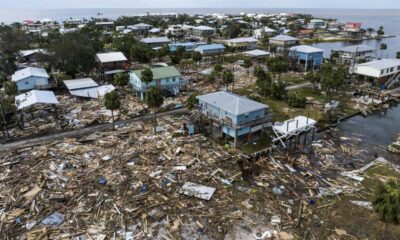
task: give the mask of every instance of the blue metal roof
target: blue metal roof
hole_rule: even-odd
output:
[[[201,45],[197,47],[196,46],[196,50],[204,50],[202,51],[212,50],[225,49],[224,45],[220,44],[208,44],[206,45]]]

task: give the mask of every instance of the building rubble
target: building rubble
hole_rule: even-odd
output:
[[[0,188],[0,238],[39,239],[252,239],[295,239],[299,229],[304,229],[322,220],[314,213],[331,205],[318,205],[320,200],[341,195],[352,195],[360,190],[357,182],[339,174],[346,168],[338,166],[334,151],[340,148],[343,154],[351,153],[353,158],[360,153],[344,143],[341,148],[333,147],[333,142],[326,140],[315,142],[312,147],[314,155],[300,154],[291,157],[280,152],[254,160],[232,149],[226,149],[202,135],[187,136],[181,115],[157,119],[161,130],[154,136],[151,124],[138,122],[119,126],[116,131],[97,132],[78,139],[57,140],[49,144],[16,149],[0,153],[0,179],[3,183]],[[203,193],[198,194],[199,187]]]

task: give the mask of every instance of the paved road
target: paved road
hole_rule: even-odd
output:
[[[290,86],[288,86],[287,85],[286,90],[290,91],[291,90],[295,90],[308,87],[312,87],[313,85],[313,84],[309,82],[305,82],[305,83],[298,84]]]
[[[88,135],[97,131],[103,131],[112,129],[112,124],[104,124],[102,125],[94,126],[76,130],[66,131],[68,132],[57,133],[40,137],[37,137],[19,141],[3,144],[0,145],[0,151],[8,150],[18,148],[22,148],[27,147],[44,144],[50,142],[66,138],[78,138],[83,136]],[[120,121],[115,122],[115,124],[122,124],[143,121],[151,121],[154,115],[150,114],[149,115],[141,116],[136,118]],[[184,108],[182,109],[174,110],[157,114],[157,117],[161,117],[170,115],[181,114],[187,114],[190,112]]]

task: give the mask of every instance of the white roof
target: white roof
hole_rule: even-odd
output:
[[[360,67],[360,66],[372,68],[378,70],[386,69],[400,66],[400,59],[382,59],[380,60],[374,60],[366,63],[358,64],[357,63],[356,67]]]
[[[315,125],[316,121],[310,118],[303,116],[299,116],[292,119],[290,119],[281,123],[275,123],[273,126],[273,130],[281,134],[287,135],[298,131]]]
[[[252,56],[265,56],[270,55],[270,52],[265,51],[257,49],[253,50],[252,50],[244,52],[244,54]]]
[[[245,43],[250,42],[257,42],[257,39],[256,39],[252,37],[244,37],[240,38],[236,38],[227,40],[225,40],[225,42],[230,43],[240,43],[247,42]]]
[[[298,45],[300,46],[295,46],[290,48],[291,51],[293,51],[305,53],[311,53],[324,52],[324,50],[322,49],[317,48],[306,45]]]
[[[156,43],[168,43],[171,41],[166,37],[153,37],[151,38],[145,38],[141,40],[143,42],[147,44]]]
[[[246,113],[248,113],[259,110],[269,108],[268,106],[238,95],[231,93],[227,91],[221,91],[219,92],[212,93],[196,97],[199,98],[198,99],[218,108],[222,110],[230,113],[234,115],[240,115]]]
[[[104,85],[96,87],[87,88],[74,90],[70,90],[71,95],[75,96],[91,98],[100,98],[104,97],[104,95],[115,90],[115,88],[114,86],[110,84],[111,85]]]
[[[31,50],[21,50],[19,53],[20,56],[22,57],[26,57],[31,55],[35,53],[43,53],[47,52],[43,49],[33,49]]]
[[[156,33],[161,32],[161,29],[159,28],[152,28],[154,29],[150,29],[149,32],[152,33]]]
[[[273,29],[268,27],[264,27],[262,30],[267,33],[272,33],[277,31]]]
[[[37,77],[45,78],[49,78],[49,77],[45,69],[42,68],[28,67],[21,70],[15,72],[12,76],[12,81],[16,82],[27,78],[32,76]]]
[[[69,90],[83,89],[86,88],[96,87],[99,85],[91,78],[83,78],[83,79],[65,80],[63,81],[66,86]]]
[[[30,106],[36,104],[57,104],[59,103],[57,99],[52,91],[34,90],[27,92],[19,95],[15,97],[15,106],[16,104],[18,110],[29,107]]]
[[[101,63],[115,62],[126,61],[127,61],[127,59],[122,52],[111,52],[107,53],[102,53],[96,54],[97,57]]]
[[[193,29],[200,30],[216,30],[214,28],[207,26],[195,26],[197,27],[193,27]]]
[[[368,52],[378,50],[375,48],[373,48],[366,45],[360,44],[362,45],[357,45],[349,46],[333,50],[335,51],[348,52],[352,53],[361,52]]]
[[[272,38],[269,40],[284,41],[296,41],[299,39],[297,38],[286,35],[279,35],[277,36]]]

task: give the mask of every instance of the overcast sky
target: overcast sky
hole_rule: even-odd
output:
[[[33,8],[37,9],[44,8],[48,9],[63,8],[341,8],[372,9],[376,8],[393,9],[400,9],[400,0],[0,0],[0,8]]]

